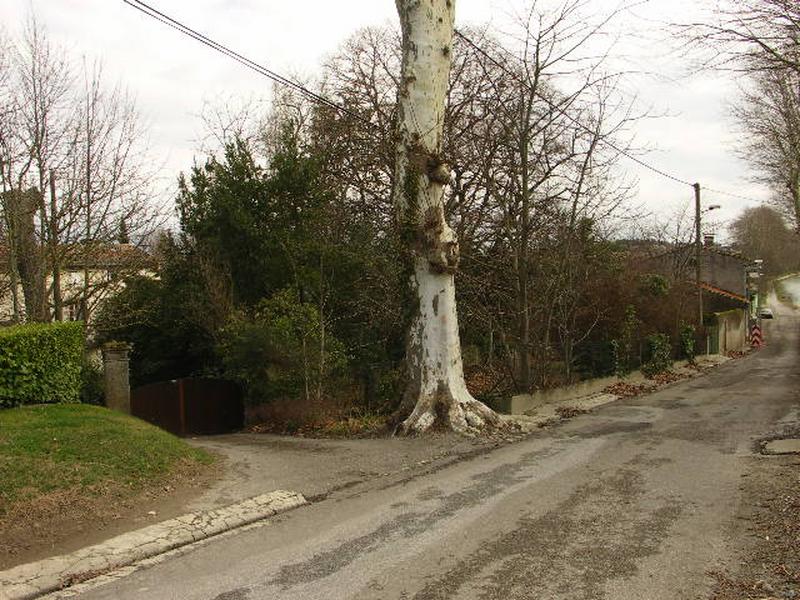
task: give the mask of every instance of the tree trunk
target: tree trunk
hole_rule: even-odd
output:
[[[319,264],[319,304],[318,304],[320,328],[319,351],[317,392],[317,401],[321,403],[324,396],[324,391],[326,348],[326,337],[325,310],[324,297],[325,293],[324,284],[324,261],[322,253],[320,251]]]
[[[527,267],[523,267],[520,273],[520,292],[518,298],[519,327],[518,340],[519,368],[519,388],[522,393],[530,393],[532,387],[531,364],[531,337],[529,292]]]
[[[520,107],[520,137],[519,141],[521,209],[519,220],[519,237],[517,245],[518,309],[519,328],[518,335],[519,369],[519,389],[524,393],[530,393],[532,386],[531,361],[531,345],[530,266],[529,262],[530,242],[530,221],[531,199],[529,154],[530,136],[530,122],[532,110],[533,94],[524,97]]]
[[[792,198],[793,208],[795,220],[795,231],[800,233],[800,176],[794,177],[792,183],[790,183],[789,187]]]
[[[2,206],[4,215],[5,235],[6,242],[8,249],[8,261],[7,265],[8,269],[11,295],[12,301],[12,321],[15,323],[21,323],[21,316],[19,296],[19,280],[17,268],[16,252],[16,246],[12,211],[14,203],[10,196],[12,192],[8,190],[4,178],[0,176],[3,181],[2,194]]]
[[[486,362],[490,367],[493,366],[494,360],[494,321],[490,317],[489,322],[489,339],[487,355],[487,360]]]
[[[46,322],[48,318],[46,298],[45,275],[40,247],[36,235],[34,216],[39,207],[39,191],[32,189],[27,191],[15,190],[8,192],[7,199],[7,206],[10,210],[14,245],[14,253],[17,263],[17,270],[22,284],[26,317],[26,321]]]
[[[85,157],[86,163],[85,167],[86,171],[85,191],[86,195],[86,226],[83,256],[84,261],[83,278],[83,289],[81,305],[82,319],[88,325],[90,317],[89,297],[90,283],[89,262],[90,264],[90,250],[92,243],[91,231],[92,217],[92,135],[91,127],[94,113],[87,93],[86,108],[86,150]]]
[[[454,0],[396,0],[403,35],[403,62],[398,98],[398,144],[396,150],[394,201],[409,268],[413,302],[413,312],[408,332],[406,359],[409,378],[402,409],[415,408],[402,424],[404,433],[421,433],[435,424],[466,434],[473,434],[500,423],[499,417],[490,409],[470,396],[464,381],[456,307],[454,277],[459,258],[459,249],[455,234],[445,221],[443,203],[444,186],[450,181],[450,169],[441,156],[443,125],[451,59],[454,18]]]
[[[55,187],[55,177],[54,172],[51,168],[49,175],[50,199],[50,230],[48,235],[52,274],[53,300],[53,317],[55,321],[63,321],[63,305],[61,285],[61,268],[58,244],[58,229],[57,206]]]

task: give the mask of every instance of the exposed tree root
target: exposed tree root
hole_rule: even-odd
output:
[[[484,435],[505,428],[506,424],[498,414],[484,404],[472,397],[465,389],[457,395],[450,392],[444,384],[440,384],[439,388],[436,392],[416,401],[414,409],[411,413],[399,426],[400,430],[406,435],[420,434],[433,429],[446,429],[462,435],[471,436]]]

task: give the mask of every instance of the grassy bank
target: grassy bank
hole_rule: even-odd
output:
[[[39,497],[62,491],[70,491],[90,496],[102,494],[110,490],[128,489],[133,492],[180,467],[206,464],[213,460],[207,453],[190,447],[183,441],[140,420],[99,407],[76,404],[39,405],[0,410],[0,520],[13,506],[35,501]]]
[[[800,275],[796,274],[791,274],[772,280],[772,287],[778,300],[783,303],[792,308],[800,308],[800,284],[797,283],[800,279]]]

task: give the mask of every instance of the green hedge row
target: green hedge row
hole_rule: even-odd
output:
[[[0,408],[26,404],[76,402],[80,401],[82,363],[85,343],[85,334],[82,322],[59,322],[47,324],[29,324],[0,328]]]

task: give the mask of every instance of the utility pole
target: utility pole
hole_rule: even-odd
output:
[[[701,263],[702,251],[701,228],[701,213],[700,184],[695,182],[693,185],[695,196],[695,275],[698,297],[699,327],[702,328],[703,324],[703,300],[701,284]]]

